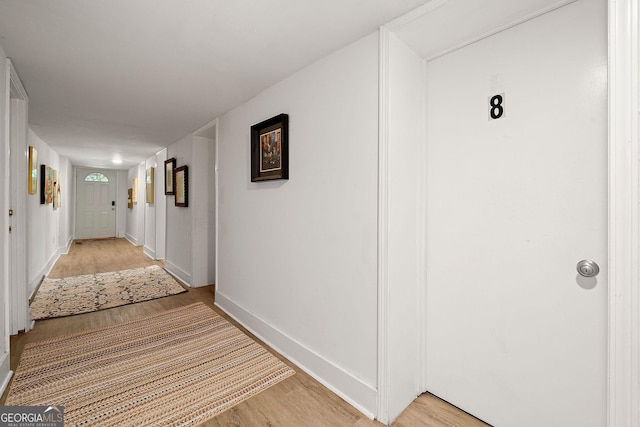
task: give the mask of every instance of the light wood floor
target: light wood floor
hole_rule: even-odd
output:
[[[201,426],[337,426],[383,426],[379,423],[368,419],[344,401],[294,365],[274,353],[296,370],[296,374],[212,419]],[[25,344],[45,339],[118,323],[197,302],[204,303],[242,329],[239,325],[214,306],[214,293],[213,286],[193,288],[186,293],[159,299],[101,311],[68,317],[38,321],[32,331],[11,337],[11,369],[15,370]],[[101,240],[74,242],[68,255],[62,255],[49,276],[59,277],[139,267],[155,263],[143,254],[141,248],[133,246],[124,239]],[[439,427],[451,426],[476,427],[487,425],[430,394],[423,394],[416,399],[392,425],[398,427],[422,426]],[[6,393],[0,401],[0,405],[5,401]]]

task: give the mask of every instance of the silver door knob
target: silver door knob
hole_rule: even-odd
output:
[[[578,273],[584,277],[593,277],[597,276],[600,270],[598,264],[593,261],[589,260],[581,260],[577,265],[577,269]]]

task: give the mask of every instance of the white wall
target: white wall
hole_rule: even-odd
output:
[[[212,284],[215,279],[215,183],[212,178],[215,174],[215,162],[211,153],[215,151],[215,140],[197,136],[193,136],[193,158],[192,163],[189,167],[189,204],[192,216],[192,220],[195,227],[193,231],[193,252],[200,255],[193,257],[193,286],[201,286]]]
[[[166,158],[176,158],[176,167],[186,165],[188,169],[188,207],[175,207],[175,196],[166,196],[166,251],[165,268],[191,287],[198,287],[213,284],[215,279],[215,164],[215,140],[191,134],[167,148]],[[164,171],[161,178],[164,179]]]
[[[216,304],[370,417],[375,413],[377,378],[377,262],[378,44],[377,34],[372,34],[300,71],[220,118],[218,131],[219,181],[219,265]],[[250,183],[250,126],[280,113],[288,113],[290,118],[290,177],[288,181]]]
[[[208,196],[207,216],[206,220],[208,225],[208,233],[207,244],[209,255],[206,266],[207,283],[212,284],[216,283],[217,264],[216,266],[217,256],[217,186],[216,180],[217,170],[217,144],[215,139],[210,139],[209,142],[208,162],[207,166],[208,176]]]
[[[144,245],[143,249],[146,254],[153,259],[161,259],[165,258],[166,250],[166,203],[164,191],[164,162],[166,159],[167,150],[165,149],[145,161],[144,166],[146,180],[146,170],[152,167],[154,168],[154,203],[150,204],[146,203],[146,194],[143,202],[139,205],[143,208],[137,210],[144,213],[144,232],[142,236],[139,236],[139,243]]]
[[[193,285],[192,234],[192,213],[193,207],[184,208],[175,206],[175,196],[170,196],[166,198],[167,213],[166,217],[167,223],[166,235],[167,239],[165,266],[167,270],[189,285]],[[193,136],[189,135],[168,147],[167,158],[176,158],[176,167],[187,165],[191,175],[193,171]],[[200,184],[195,183],[189,178],[189,203],[191,204],[198,191]]]
[[[145,201],[145,181],[146,177],[145,173],[145,162],[131,169],[127,172],[126,189],[124,195],[124,201],[122,205],[126,207],[126,223],[125,236],[133,245],[138,246],[144,245]],[[137,202],[134,202],[132,210],[127,207],[127,201],[128,189],[133,187],[134,178],[138,178],[138,195]]]
[[[138,207],[138,203],[134,203],[132,208],[127,207],[126,214],[126,225],[125,236],[132,244],[137,245],[138,237],[138,223],[137,219]],[[133,181],[138,175],[138,167],[136,166],[128,171],[127,176],[127,192],[129,188],[133,188]]]
[[[156,154],[156,161],[158,165],[158,169],[156,171],[156,221],[156,242],[155,259],[164,259],[166,255],[166,197],[164,191],[164,163],[167,158],[167,149],[164,149]]]
[[[28,145],[35,147],[38,154],[38,189],[35,195],[27,195],[27,276],[28,290],[27,295],[32,295],[43,276],[47,274],[53,266],[61,253],[66,253],[73,237],[73,225],[75,206],[75,181],[72,167],[68,159],[61,156],[55,151],[33,131],[29,128],[28,135]],[[61,208],[54,209],[52,204],[40,204],[40,172],[39,167],[44,164],[58,170],[61,188]]]
[[[127,191],[129,187],[128,184],[128,171],[124,170],[117,170],[116,212],[116,237],[126,237],[127,219],[128,210],[127,207],[128,195]]]
[[[154,156],[146,160],[144,165],[145,171],[145,181],[146,179],[146,171],[154,167],[154,189],[153,193],[154,197],[154,203],[146,203],[146,184],[145,187],[144,214],[144,252],[153,259],[155,259],[156,245],[156,207],[158,203],[162,203],[164,200],[158,200],[157,195],[157,191],[158,187],[161,183],[159,177],[159,171],[155,154]]]
[[[136,229],[138,230],[137,241],[136,246],[143,246],[144,244],[145,221],[146,197],[146,175],[145,162],[139,164],[137,168],[138,188],[138,197],[137,205],[137,213],[136,217],[137,223]]]
[[[381,145],[386,153],[386,167],[381,169],[381,188],[388,196],[381,215],[381,241],[385,242],[380,262],[385,273],[381,289],[382,301],[381,319],[386,335],[381,341],[384,368],[381,374],[385,376],[385,394],[386,407],[380,409],[380,421],[391,422],[421,393],[421,365],[419,356],[423,342],[421,312],[418,308],[424,298],[425,218],[424,214],[425,172],[423,165],[425,161],[424,61],[391,32],[388,41],[388,69],[386,95],[387,104],[382,107],[386,112],[381,119],[386,121],[387,134],[381,138]]]
[[[74,237],[75,223],[75,218],[76,182],[74,173],[74,169],[68,158],[62,156],[60,159],[60,176],[61,186],[61,200],[60,223],[60,251],[66,252]]]

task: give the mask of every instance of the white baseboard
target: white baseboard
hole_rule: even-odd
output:
[[[369,418],[373,419],[375,415],[377,396],[377,390],[321,356],[276,328],[268,324],[259,318],[220,293],[216,290],[215,299],[215,305],[221,309],[261,340],[350,404]]]
[[[60,246],[57,250],[43,267],[36,275],[34,279],[30,279],[29,286],[30,294],[29,299],[31,300],[37,290],[37,288],[43,279],[44,277],[48,276],[51,271],[60,257],[61,255],[69,253],[71,245],[73,242],[73,236],[70,236],[67,242],[64,246]]]
[[[156,252],[150,248],[149,249],[146,245],[144,246],[143,247],[143,252],[149,257],[153,260],[156,260]]]
[[[125,239],[127,239],[131,244],[135,246],[139,246],[137,242],[137,239],[133,236],[128,233],[125,233]]]
[[[43,273],[41,275],[39,272],[38,276],[47,275],[50,273],[61,254],[59,249],[52,254],[52,255],[47,263],[44,267],[41,273]]]
[[[42,268],[41,270],[37,272],[33,279],[29,279],[29,290],[30,294],[29,299],[32,299],[36,291],[38,286],[44,277],[46,277],[50,273],[61,254],[60,248],[55,252],[54,252],[46,264]]]
[[[165,269],[174,276],[186,285],[186,286],[191,287],[192,280],[192,276],[188,273],[174,264],[167,260],[165,260]]]
[[[1,382],[0,380],[0,395],[2,395],[5,391],[9,384],[13,375],[13,371],[8,371],[8,372],[5,377]]]
[[[59,249],[59,253],[60,255],[64,254],[68,254],[70,250],[70,248],[73,242],[73,236],[69,236],[69,238],[65,246],[61,246]]]
[[[0,360],[0,397],[4,393],[13,375],[13,371],[9,370],[10,362],[9,352],[5,352],[2,356]]]

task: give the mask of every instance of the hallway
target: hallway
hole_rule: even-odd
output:
[[[208,426],[258,426],[262,425],[295,426],[382,426],[379,422],[370,420],[300,369],[272,351],[276,355],[296,370],[296,374],[210,420],[201,425]],[[191,288],[186,293],[130,305],[79,315],[38,321],[32,331],[11,336],[11,369],[15,371],[24,347],[28,343],[120,323],[198,302],[202,302],[259,342],[258,340],[220,310],[214,306],[214,286]],[[69,254],[61,257],[50,274],[55,277],[102,272],[113,269],[142,267],[156,263],[144,255],[141,248],[132,245],[124,239],[75,240]],[[399,427],[419,426],[440,427],[451,426],[478,427],[487,425],[433,396],[426,394],[417,398],[392,425]],[[0,405],[6,400],[6,392],[0,401]]]

